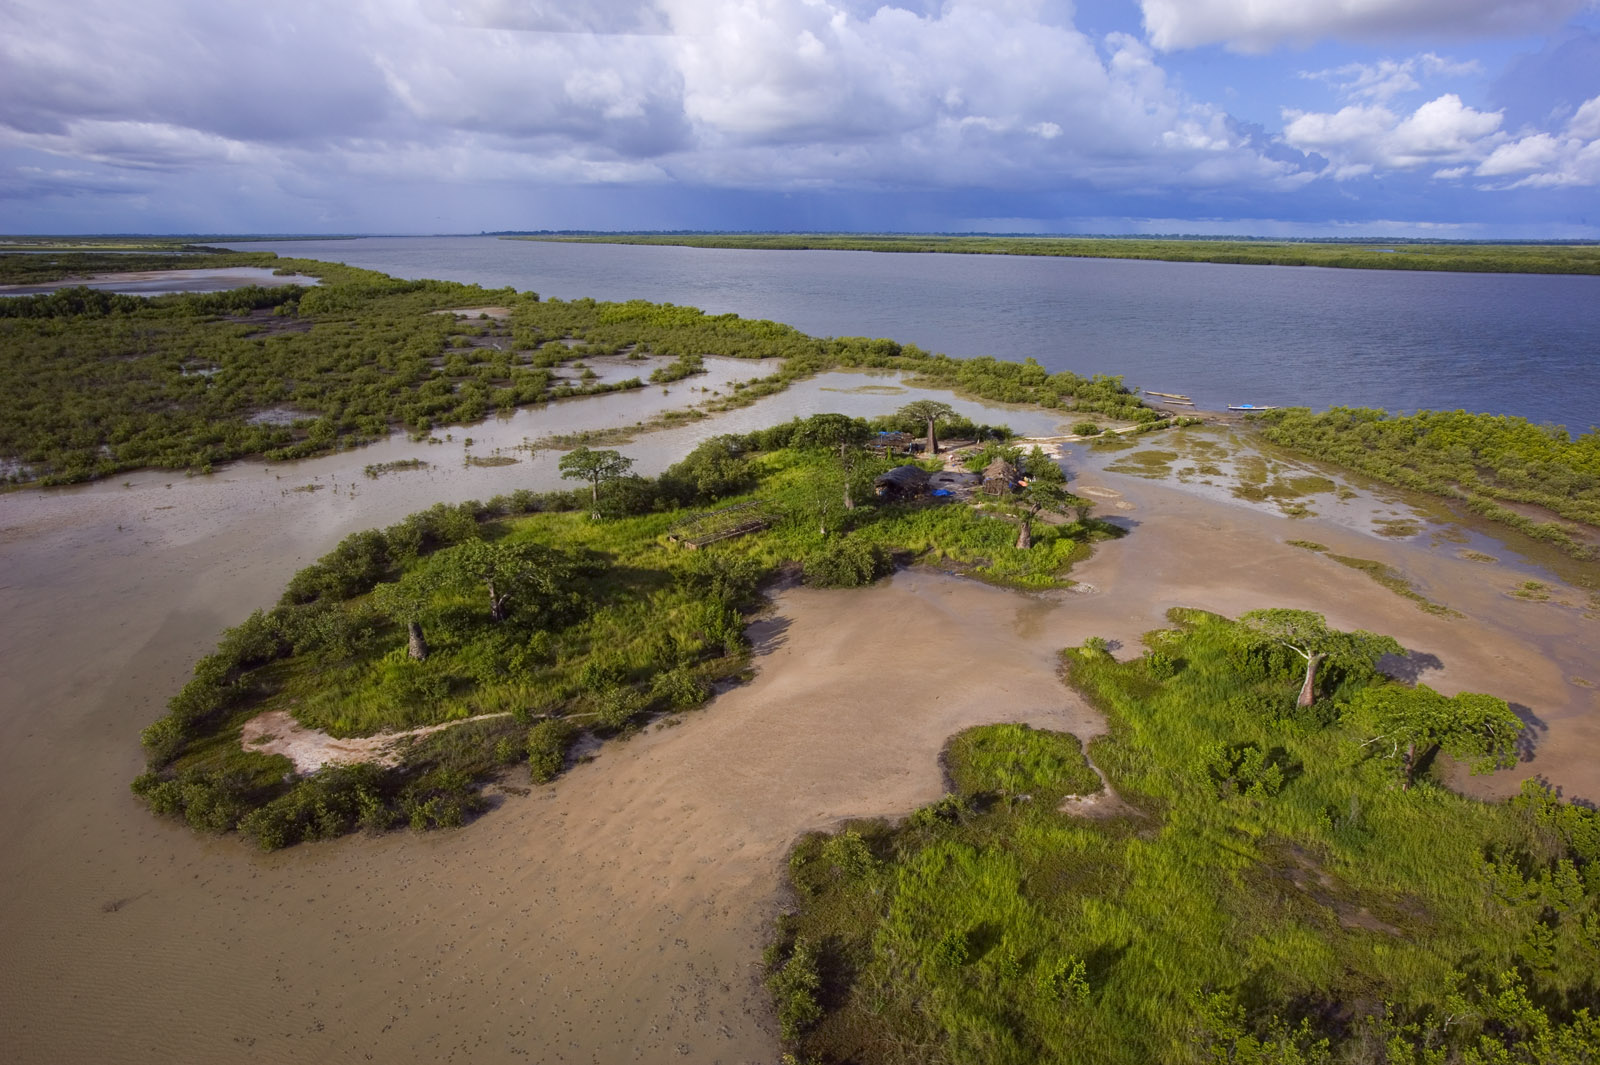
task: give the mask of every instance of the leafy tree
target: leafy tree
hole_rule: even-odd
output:
[[[408,637],[408,656],[417,661],[426,660],[430,652],[422,627],[422,616],[432,603],[438,585],[437,572],[433,567],[420,567],[407,572],[401,580],[378,585],[374,590],[373,601],[383,611],[406,626]]]
[[[1085,501],[1067,492],[1061,483],[1031,480],[1018,497],[1022,506],[1021,521],[1016,547],[1023,550],[1030,549],[1032,544],[1031,529],[1032,522],[1041,512],[1064,513],[1071,507],[1085,505]]]
[[[1450,699],[1423,684],[1411,689],[1392,684],[1369,687],[1358,692],[1347,708],[1346,718],[1369,736],[1361,746],[1388,749],[1387,758],[1400,758],[1404,789],[1409,790],[1419,765],[1439,749],[1461,759],[1473,759],[1472,772],[1479,773],[1516,765],[1518,737],[1523,725],[1504,700],[1482,693],[1462,693]]]
[[[490,618],[497,623],[506,620],[508,603],[515,597],[548,593],[553,590],[555,570],[561,568],[555,552],[536,544],[496,542],[474,540],[452,549],[440,560],[468,579],[483,585],[487,594]]]
[[[794,441],[799,446],[832,452],[837,449],[840,466],[843,472],[843,505],[846,510],[854,509],[854,504],[850,490],[850,483],[859,449],[869,436],[870,431],[865,421],[834,413],[817,414],[803,422],[795,433]]]
[[[926,423],[927,454],[932,455],[938,453],[938,444],[936,434],[936,423],[953,419],[956,415],[954,410],[949,404],[931,400],[917,400],[902,407],[896,412],[899,417],[920,421]]]
[[[634,461],[611,449],[593,450],[585,446],[580,446],[561,458],[558,463],[563,479],[586,480],[591,484],[593,506],[598,514],[598,491],[601,484],[621,477],[631,469]]]
[[[1342,665],[1361,665],[1371,669],[1384,654],[1404,654],[1404,649],[1394,638],[1360,630],[1343,632],[1329,628],[1322,615],[1310,611],[1287,609],[1268,609],[1248,612],[1239,619],[1242,624],[1270,642],[1288,648],[1306,661],[1306,672],[1297,703],[1301,707],[1310,707],[1315,703],[1317,669],[1325,660]]]

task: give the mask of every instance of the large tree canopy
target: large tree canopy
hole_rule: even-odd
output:
[[[1391,637],[1362,630],[1347,632],[1331,629],[1321,615],[1311,611],[1287,609],[1268,609],[1248,612],[1239,621],[1268,641],[1291,650],[1306,661],[1306,671],[1298,701],[1300,707],[1311,707],[1316,700],[1316,669],[1327,659],[1341,665],[1363,665],[1370,668],[1385,654],[1404,654],[1404,648]]]
[[[557,464],[563,478],[585,480],[591,484],[592,504],[598,509],[598,488],[603,483],[621,477],[632,467],[634,461],[611,449],[593,450],[585,446],[580,446],[562,457]]]
[[[1515,766],[1518,754],[1518,738],[1524,725],[1504,700],[1482,693],[1461,693],[1451,699],[1422,684],[1410,689],[1396,684],[1363,688],[1347,706],[1345,719],[1370,736],[1362,745],[1375,748],[1384,757],[1400,760],[1404,788],[1409,789],[1418,768],[1430,754],[1440,750],[1470,762],[1474,774]]]
[[[843,474],[843,505],[846,510],[854,509],[854,504],[850,490],[850,481],[855,468],[853,457],[872,432],[863,420],[836,413],[823,413],[811,416],[799,425],[794,438],[796,445],[817,450],[836,451]]]
[[[924,422],[926,427],[927,454],[937,454],[938,448],[936,426],[938,422],[950,420],[955,417],[955,411],[949,404],[931,400],[918,400],[903,406],[896,412],[899,416]]]

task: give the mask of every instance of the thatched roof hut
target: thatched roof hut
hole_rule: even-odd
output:
[[[983,491],[993,495],[1004,495],[1017,490],[1020,475],[1016,467],[1002,458],[997,457],[985,469],[983,475]]]
[[[874,485],[876,495],[880,498],[892,500],[914,498],[922,494],[927,488],[930,474],[926,471],[915,465],[906,465],[893,468],[875,478]]]

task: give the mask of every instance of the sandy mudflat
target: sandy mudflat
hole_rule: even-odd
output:
[[[0,607],[24,602],[30,624],[6,632],[15,664],[5,678],[7,707],[40,708],[0,719],[7,820],[0,825],[0,1061],[93,1062],[773,1062],[776,1034],[758,975],[759,950],[778,907],[784,852],[798,835],[846,817],[904,813],[941,790],[936,755],[947,736],[967,724],[1016,719],[1092,735],[1097,720],[1056,678],[1056,650],[1102,634],[1128,652],[1173,604],[1229,612],[1274,605],[1322,610],[1338,626],[1372,628],[1432,657],[1419,677],[1443,690],[1492,690],[1526,707],[1540,722],[1534,761],[1477,785],[1498,794],[1544,772],[1573,795],[1600,799],[1600,695],[1570,678],[1599,680],[1600,626],[1581,607],[1511,600],[1512,575],[1457,556],[1457,548],[1387,541],[1320,519],[1297,521],[1160,484],[1090,473],[1077,486],[1132,526],[1074,572],[1086,589],[1029,597],[922,570],[860,592],[784,591],[758,630],[757,679],[671,726],[604,749],[554,785],[500,797],[500,807],[463,831],[350,839],[262,855],[152,818],[125,791],[137,768],[136,729],[157,714],[163,698],[241,604],[269,600],[283,574],[256,566],[253,553],[292,560],[294,540],[271,539],[259,519],[230,538],[174,536],[141,549],[133,571],[114,552],[122,541],[109,527],[15,526],[8,551],[51,540],[0,584]],[[1462,612],[1463,618],[1435,618],[1368,579],[1321,556],[1285,544],[1311,536],[1337,551],[1396,566],[1428,597]],[[325,549],[326,531],[271,525],[275,537],[304,536],[307,553]]]

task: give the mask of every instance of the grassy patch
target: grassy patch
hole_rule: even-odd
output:
[[[1330,553],[1327,557],[1343,565],[1366,574],[1375,581],[1396,594],[1412,601],[1425,612],[1439,616],[1460,616],[1459,612],[1430,600],[1416,591],[1405,577],[1390,566],[1376,560],[1364,559]]]
[[[1378,535],[1389,538],[1409,538],[1419,533],[1422,527],[1420,522],[1409,518],[1387,518],[1385,519],[1374,519],[1372,523],[1374,530]]]
[[[1167,477],[1171,471],[1171,464],[1179,459],[1177,452],[1162,450],[1148,449],[1133,452],[1118,459],[1106,467],[1107,471],[1155,479]]]
[[[1039,730],[1020,724],[1002,724],[969,729],[952,738],[945,750],[945,764],[957,795],[969,800],[987,796],[1055,803],[1068,795],[1088,795],[1102,790],[1101,782],[1084,757],[1080,740],[1069,733]]]
[[[1320,543],[1312,541],[1300,539],[1292,539],[1285,542],[1289,545],[1315,552],[1324,552],[1328,550],[1326,546]]]
[[[1390,684],[1360,665],[1323,678],[1321,710],[1296,712],[1299,662],[1215,615],[1174,611],[1179,626],[1146,640],[1164,659],[1120,662],[1093,646],[1065,652],[1070,683],[1106,713],[1112,730],[1092,745],[1094,759],[1141,816],[1087,821],[1042,803],[980,802],[961,792],[919,811],[897,827],[867,822],[801,841],[789,861],[797,908],[780,919],[768,959],[789,1045],[798,1060],[830,1062],[1129,1063],[1420,1061],[1425,1047],[1454,1062],[1465,1049],[1497,1048],[1508,1062],[1554,1061],[1555,1036],[1589,1047],[1598,1030],[1580,1007],[1592,1003],[1591,924],[1600,917],[1600,820],[1531,782],[1512,804],[1468,800],[1426,780],[1401,791],[1392,762],[1337,707],[1360,690]],[[1515,999],[1524,1011],[1509,1025],[1494,1004]],[[1388,1045],[1388,1058],[1363,1057],[1364,1048]]]

